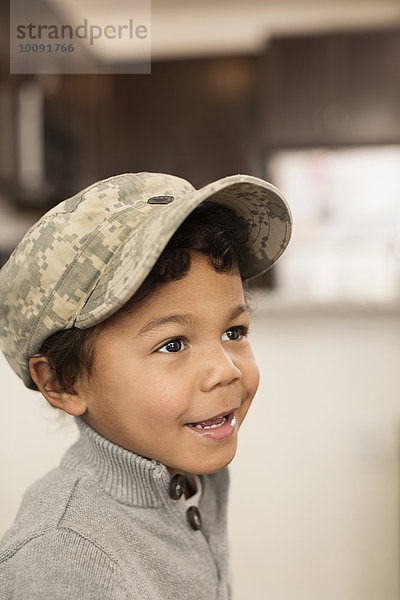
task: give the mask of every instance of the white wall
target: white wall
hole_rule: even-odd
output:
[[[400,317],[395,315],[308,315],[279,314],[254,316],[251,337],[262,375],[260,390],[241,432],[238,454],[231,468],[232,478],[230,520],[235,600],[399,600],[399,514],[400,368]],[[74,426],[60,424],[57,414],[45,404],[37,393],[25,390],[1,356],[0,360],[1,394],[0,452],[0,536],[11,524],[26,486],[58,463],[61,454],[76,436]]]
[[[332,315],[278,316],[260,316],[253,321],[252,338],[262,375],[261,387],[242,431],[238,454],[232,466],[231,523],[236,600],[397,600],[399,596],[399,531],[400,351],[400,316]]]

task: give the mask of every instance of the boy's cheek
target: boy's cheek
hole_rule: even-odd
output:
[[[253,353],[249,347],[249,355],[247,359],[245,368],[247,384],[249,395],[252,399],[257,391],[259,385],[260,377],[260,373],[256,362]]]
[[[258,388],[260,376],[259,371],[257,365],[254,360],[247,362],[247,371],[246,376],[243,381],[245,384],[246,396],[242,403],[238,416],[239,418],[239,428],[244,420],[250,407]]]
[[[259,385],[260,379],[260,373],[258,367],[256,363],[254,363],[255,367],[255,387],[253,396],[256,393]]]
[[[259,385],[260,377],[259,371],[257,366],[254,362],[254,369],[252,381],[249,392],[250,404],[253,399],[257,391]]]

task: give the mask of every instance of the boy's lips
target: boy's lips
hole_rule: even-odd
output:
[[[234,413],[236,409],[232,409],[229,411],[224,411],[209,419],[188,423],[185,425],[188,429],[201,436],[217,440],[221,440],[230,436],[235,430],[236,422],[236,418]]]

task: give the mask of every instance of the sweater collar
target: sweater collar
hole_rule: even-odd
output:
[[[143,457],[118,445],[104,437],[92,428],[81,417],[74,417],[80,432],[80,436],[77,442],[67,451],[62,460],[61,466],[69,470],[77,471],[84,476],[88,476],[98,484],[115,499],[124,504],[143,507],[159,507],[170,501],[168,490],[170,476],[165,465],[155,460]]]

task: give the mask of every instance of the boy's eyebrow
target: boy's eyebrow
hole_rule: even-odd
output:
[[[193,315],[189,314],[171,314],[163,317],[152,319],[145,324],[139,332],[138,335],[139,337],[150,330],[169,323],[177,323],[183,325],[194,327],[196,324],[196,320]],[[244,313],[249,313],[249,310],[246,304],[239,304],[230,312],[227,318],[228,322],[233,320],[239,316]]]

